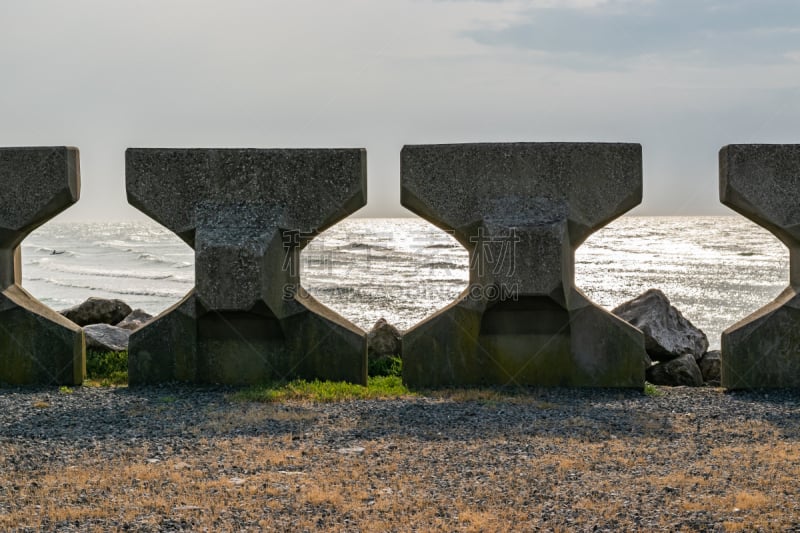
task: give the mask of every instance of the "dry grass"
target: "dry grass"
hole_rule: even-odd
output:
[[[477,402],[483,404],[498,404],[502,403],[513,404],[535,404],[542,408],[549,408],[555,405],[537,400],[540,392],[534,389],[522,387],[514,388],[477,388],[451,388],[427,390],[420,391],[427,397],[462,403],[467,402]]]
[[[727,531],[787,530],[798,526],[800,507],[796,482],[800,476],[800,447],[766,422],[726,422],[723,429],[745,437],[746,444],[723,445],[707,452],[682,444],[676,447],[655,431],[645,437],[588,439],[533,435],[510,446],[505,436],[479,434],[470,439],[438,442],[405,436],[359,442],[365,452],[344,454],[333,448],[319,446],[314,440],[283,437],[199,438],[193,450],[159,450],[160,460],[151,459],[156,452],[145,445],[125,451],[111,461],[83,452],[65,462],[47,461],[32,471],[16,471],[10,459],[24,451],[9,443],[0,448],[0,529],[23,527],[50,529],[55,524],[78,521],[84,530],[107,530],[110,524],[128,524],[140,529],[165,527],[165,520],[184,528],[223,531],[249,529],[398,531],[418,530],[497,531],[543,527],[557,531],[583,530],[598,525],[620,530],[645,528],[637,516],[659,516],[657,527],[688,531],[708,529],[710,523]],[[306,406],[288,410],[262,405],[259,409],[241,409],[237,414],[255,420],[314,418]],[[676,435],[693,429],[692,419],[672,419]],[[209,425],[228,425],[234,422],[211,418]],[[486,448],[501,451],[487,457]]]
[[[235,410],[229,408],[216,410],[209,412],[203,425],[199,427],[194,431],[209,431],[213,433],[225,433],[233,431],[238,427],[256,426],[276,422],[312,422],[318,418],[317,414],[311,407],[295,406],[290,409],[285,408],[278,404],[257,405],[251,404],[239,404]]]

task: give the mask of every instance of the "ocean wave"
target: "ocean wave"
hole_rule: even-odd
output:
[[[23,249],[26,253],[31,252],[40,254],[44,254],[50,256],[75,257],[76,253],[66,250],[56,248],[36,247],[32,250],[27,247],[23,247]]]
[[[356,243],[350,243],[337,247],[336,250],[341,251],[347,251],[351,250],[355,251],[362,250],[389,251],[389,252],[394,250],[392,248],[384,245],[355,242]]]
[[[25,280],[42,282],[61,287],[76,289],[81,289],[103,293],[109,293],[113,294],[143,296],[177,299],[182,298],[189,291],[171,289],[133,288],[100,286],[87,284],[74,283],[73,281],[41,277],[32,277]]]
[[[143,261],[150,263],[168,265],[172,267],[181,269],[194,266],[192,262],[182,261],[176,261],[169,259],[147,252],[138,253],[137,259]]]
[[[86,276],[108,278],[136,279],[151,280],[174,280],[182,283],[186,278],[177,278],[173,274],[165,272],[151,272],[114,270],[91,268],[50,263],[45,266],[39,263],[40,266],[44,266],[49,271]]]
[[[350,287],[334,286],[336,287],[310,287],[306,288],[309,292],[313,292],[323,294],[348,295],[352,295],[358,293],[357,289]]]
[[[131,243],[126,241],[118,240],[109,240],[105,241],[92,241],[91,246],[95,247],[106,248],[110,248],[119,250],[127,252],[132,252]]]
[[[454,262],[438,261],[425,263],[419,267],[422,269],[434,269],[466,271],[468,267],[466,260],[463,264],[452,263]]]
[[[146,252],[137,254],[137,258],[144,261],[161,264],[171,264],[172,262],[156,255]]]
[[[114,250],[124,253],[136,255],[136,259],[140,260],[155,263],[171,265],[175,265],[179,268],[184,268],[193,264],[182,261],[176,261],[145,250],[145,248],[152,248],[152,246],[140,245],[136,243],[132,243],[118,240],[102,241],[93,242],[90,246]]]
[[[134,289],[103,289],[116,294],[125,295],[145,296],[167,298],[173,298],[177,300],[184,297],[189,291],[180,291],[164,289],[160,290],[148,289],[144,290]]]

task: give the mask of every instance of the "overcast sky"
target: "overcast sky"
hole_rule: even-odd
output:
[[[141,0],[0,0],[0,146],[73,145],[81,149],[82,199],[58,220],[107,220],[139,218],[126,203],[124,189],[124,150],[128,147],[366,147],[368,153],[369,203],[359,214],[374,216],[408,215],[399,203],[399,155],[402,144],[507,141],[635,141],[644,145],[644,202],[635,214],[731,214],[718,201],[717,152],[725,143],[800,143],[800,3],[796,0],[533,0],[500,1],[410,0],[263,1]]]

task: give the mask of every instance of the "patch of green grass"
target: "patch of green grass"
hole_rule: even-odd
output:
[[[277,383],[252,387],[235,393],[231,398],[236,401],[269,403],[290,400],[302,400],[322,403],[360,399],[380,399],[397,398],[413,394],[403,385],[400,376],[377,376],[368,378],[368,386],[364,386],[343,382],[295,380],[287,383]]]
[[[127,351],[117,352],[104,352],[88,351],[86,356],[87,374],[87,380],[89,385],[99,384],[101,386],[123,385],[127,384],[128,378],[128,355]]]
[[[73,389],[67,386],[62,386],[59,388],[59,392],[63,394],[71,394],[74,392]]]
[[[377,359],[370,360],[368,364],[368,374],[370,377],[383,376],[396,376],[398,377],[402,375],[402,359],[398,356],[390,356]]]
[[[649,396],[654,397],[660,396],[664,394],[658,387],[648,382],[645,382],[645,386],[644,391],[645,395]]]

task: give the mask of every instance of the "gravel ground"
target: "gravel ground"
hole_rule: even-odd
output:
[[[650,397],[636,391],[539,390],[511,396],[469,392],[323,404],[302,403],[262,404],[232,402],[230,388],[198,389],[175,386],[138,388],[0,389],[0,530],[25,531],[335,530],[348,531],[537,531],[687,530],[692,531],[800,531],[800,394],[794,392],[726,393],[718,389],[663,388]]]

